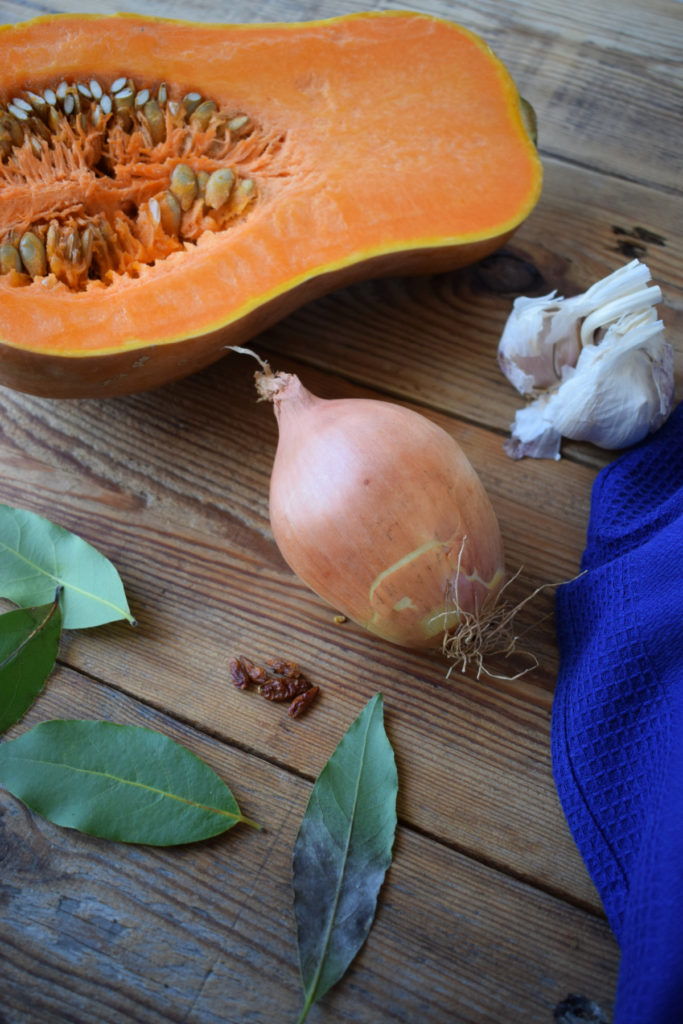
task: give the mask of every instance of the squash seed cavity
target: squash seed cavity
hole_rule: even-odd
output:
[[[138,276],[141,267],[191,247],[206,232],[223,232],[245,217],[258,198],[257,182],[244,169],[267,148],[261,128],[244,111],[221,109],[215,101],[196,92],[181,94],[165,83],[140,86],[123,75],[107,84],[96,79],[48,84],[40,90],[18,90],[15,95],[0,97],[0,275],[11,285],[60,284],[77,293],[96,283],[111,285],[120,275]]]

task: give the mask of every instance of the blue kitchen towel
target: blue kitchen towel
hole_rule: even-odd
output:
[[[561,659],[552,713],[552,752],[555,783],[570,829],[601,898],[621,953],[613,1024],[681,1024],[683,1020],[683,402],[656,433],[599,472],[593,487],[586,547],[582,561],[583,575],[557,589],[556,622]]]

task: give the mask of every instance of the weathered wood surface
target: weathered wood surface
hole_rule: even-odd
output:
[[[264,833],[238,829],[199,847],[165,851],[108,844],[50,826],[0,789],[0,1020],[5,1024],[178,1021],[194,1024],[294,1021],[300,1002],[290,881],[292,846],[312,781],[365,701],[381,688],[400,776],[400,834],[371,937],[345,979],[310,1012],[309,1021],[493,1024],[512,1019],[551,1024],[553,1006],[570,991],[585,993],[610,1011],[619,953],[557,803],[550,767],[549,726],[557,657],[549,589],[523,611],[520,623],[541,664],[518,681],[445,675],[441,659],[396,650],[334,620],[332,611],[290,576],[268,532],[267,487],[277,434],[271,411],[254,401],[251,360],[231,355],[205,372],[156,392],[112,400],[51,402],[0,389],[0,500],[34,510],[81,534],[115,560],[139,623],[66,634],[48,688],[12,736],[50,717],[102,717],[158,727],[200,754],[230,785],[245,812],[266,825]],[[510,461],[500,447],[518,403],[495,361],[496,343],[515,294],[577,293],[636,254],[647,261],[665,296],[660,310],[676,349],[679,390],[683,374],[680,107],[681,4],[530,0],[515,4],[427,1],[413,7],[451,17],[483,35],[506,63],[539,116],[546,185],[538,208],[505,249],[476,267],[435,277],[370,282],[320,298],[255,339],[252,346],[279,368],[299,372],[314,391],[329,396],[370,394],[407,402],[437,420],[460,441],[483,479],[499,515],[510,566],[523,566],[519,592],[573,575],[581,557],[594,474],[610,457],[586,445],[566,445],[562,462]],[[279,652],[298,659],[323,692],[315,711],[299,722],[230,685],[226,666],[237,652],[260,659]],[[309,19],[384,5],[320,0],[181,4],[154,0],[144,12],[217,21]],[[7,22],[83,5],[6,2],[0,16]],[[134,4],[98,3],[98,11],[136,9]]]

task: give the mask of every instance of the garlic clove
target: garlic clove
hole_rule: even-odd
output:
[[[505,376],[522,395],[529,396],[560,382],[563,366],[575,364],[581,348],[576,305],[572,300],[556,299],[555,292],[538,299],[520,297],[515,300],[512,312],[506,324],[498,346],[498,361]]]
[[[610,327],[600,345],[583,348],[574,372],[557,390],[550,400],[548,412],[556,429],[561,435],[577,441],[587,441],[606,449],[621,449],[636,443],[662,424],[671,410],[673,399],[673,350],[664,339],[662,322],[657,320],[652,309],[645,313],[629,314]]]

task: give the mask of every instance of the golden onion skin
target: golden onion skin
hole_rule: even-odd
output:
[[[455,439],[421,414],[393,403],[363,399],[325,400],[312,395],[294,375],[279,374],[268,381],[268,396],[273,402],[279,427],[279,440],[271,478],[270,517],[274,538],[287,564],[302,581],[340,612],[383,639],[402,646],[419,649],[441,648],[446,633],[459,624],[463,614],[476,616],[499,594],[504,582],[503,545],[495,512],[480,480]]]

